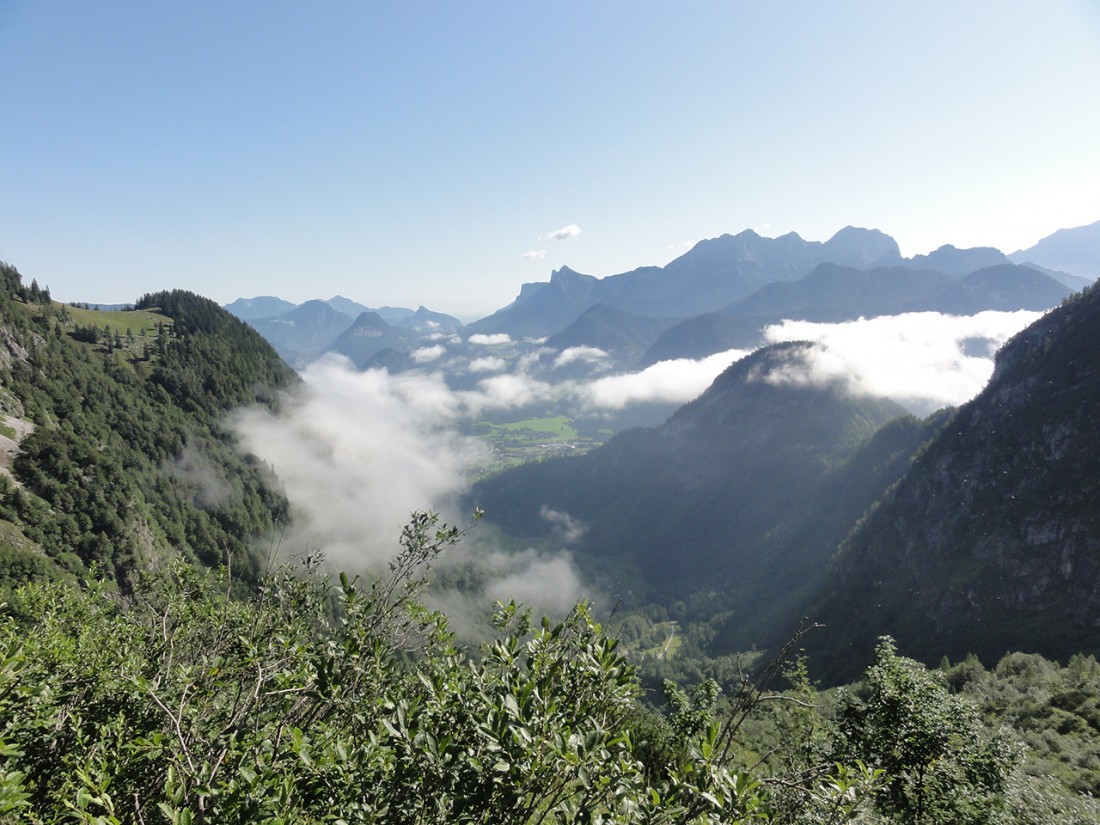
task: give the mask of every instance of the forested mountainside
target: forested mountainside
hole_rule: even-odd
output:
[[[822,639],[822,659],[841,676],[852,674],[878,634],[890,633],[915,654],[927,658],[977,653],[987,662],[1021,647],[1059,658],[1100,648],[1100,455],[1100,289],[1090,286],[1011,339],[997,355],[995,373],[983,392],[958,410],[915,461],[911,469],[844,545],[816,611],[835,629]]]
[[[212,302],[181,290],[145,295],[131,312],[98,312],[56,303],[34,283],[27,288],[15,268],[0,266],[0,410],[3,414],[5,468],[0,483],[0,579],[5,587],[31,579],[83,575],[90,567],[125,586],[137,571],[163,566],[175,554],[214,566],[232,560],[242,575],[256,574],[253,542],[285,517],[286,503],[266,467],[234,450],[232,437],[219,420],[227,410],[246,403],[274,404],[275,393],[298,379],[257,333]]]
[[[669,601],[705,588],[727,591],[731,605],[744,598],[765,607],[777,575],[789,582],[823,566],[832,550],[817,544],[796,554],[801,561],[791,570],[776,570],[788,535],[803,533],[804,520],[814,518],[846,463],[859,455],[877,429],[905,412],[888,400],[851,397],[841,386],[796,386],[781,379],[785,372],[806,358],[813,345],[795,342],[765,348],[729,367],[699,399],[681,408],[660,427],[626,431],[588,454],[520,466],[477,484],[469,500],[485,509],[487,520],[523,537],[555,541],[556,522],[543,517],[547,511],[565,513],[585,528],[571,546],[580,561],[607,577],[609,587],[620,588],[633,583],[635,599]],[[884,486],[894,479],[895,466],[886,461],[870,475]],[[866,507],[882,492],[872,488]]]
[[[879,635],[894,635],[906,651],[930,663],[973,653],[989,664],[1013,649],[1061,658],[1100,649],[1100,563],[1100,438],[1100,291],[1094,287],[1069,299],[1008,343],[998,356],[995,375],[982,393],[968,404],[919,422],[884,403],[852,398],[836,387],[811,386],[792,378],[809,345],[791,344],[765,348],[733,365],[696,401],[684,407],[657,429],[627,431],[587,455],[517,468],[475,486],[474,499],[501,528],[530,542],[562,542],[547,512],[568,514],[577,524],[571,549],[611,591],[639,604],[664,603],[674,620],[703,622],[707,629],[694,635],[700,656],[716,656],[778,643],[804,615],[827,624],[809,648],[816,673],[834,682],[851,678],[864,666]]]

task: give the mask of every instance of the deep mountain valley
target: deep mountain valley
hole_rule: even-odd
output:
[[[42,822],[823,822],[1093,822],[1100,788],[1100,530],[1095,507],[1100,481],[1100,289],[1033,256],[1050,248],[1079,268],[1081,253],[1064,235],[1017,254],[948,248],[906,260],[885,233],[847,228],[824,244],[745,233],[705,241],[673,263],[600,279],[561,269],[494,314],[468,325],[438,311],[366,306],[342,297],[296,305],[271,296],[221,306],[181,289],[149,293],[125,309],[64,305],[5,263],[0,284],[0,820]],[[240,410],[277,420],[308,411],[317,362],[348,384],[364,375],[420,412],[440,464],[458,446],[482,463],[468,474],[454,513],[477,513],[475,526],[449,526],[437,512],[415,511],[394,541],[390,564],[340,571],[325,563],[322,546],[282,546],[306,512],[274,465],[245,448]],[[771,337],[781,321],[832,324],[925,313],[933,318],[1002,313],[1032,320],[1000,346],[986,388],[958,406],[916,412],[838,370],[835,344]],[[623,379],[703,362],[730,354],[693,398],[655,394],[619,403]],[[566,570],[587,589],[563,616],[530,616],[492,581],[535,595]],[[988,361],[994,332],[963,341],[956,358]],[[320,442],[324,472],[339,476],[339,451]],[[298,419],[288,438],[318,440]],[[519,445],[502,461],[493,444]],[[391,467],[393,487],[413,472]],[[339,422],[369,431],[377,420]],[[384,431],[398,442],[417,430]]]

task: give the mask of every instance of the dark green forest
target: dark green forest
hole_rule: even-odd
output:
[[[0,588],[27,580],[80,576],[92,568],[125,588],[135,574],[179,554],[211,567],[235,562],[242,577],[255,577],[260,565],[252,544],[285,517],[286,503],[268,469],[236,450],[231,435],[221,423],[222,414],[241,404],[274,403],[277,391],[298,379],[256,333],[209,301],[179,290],[144,296],[139,302],[129,334],[118,329],[127,313],[97,313],[56,304],[35,283],[25,288],[17,271],[6,265],[0,271],[0,412],[30,431],[20,442],[8,475],[0,476],[0,525],[6,538],[0,545]],[[138,309],[153,311],[155,327],[140,326]]]
[[[880,636],[846,687],[822,686],[813,644],[828,628],[794,622],[769,650],[714,653],[715,636],[752,622],[713,594],[686,591],[680,604],[648,603],[605,617],[581,601],[563,616],[543,618],[512,602],[492,604],[492,630],[481,644],[459,642],[444,616],[426,606],[433,566],[465,533],[431,513],[415,513],[398,537],[388,574],[357,578],[329,570],[315,553],[275,565],[265,550],[291,514],[272,471],[238,449],[223,417],[241,404],[277,405],[298,378],[256,333],[207,300],[181,290],[145,295],[131,310],[108,312],[61,304],[6,264],[0,270],[0,410],[5,462],[0,481],[0,822],[55,823],[628,823],[1094,823],[1100,813],[1100,663],[1083,653],[1059,662],[1031,653],[1012,653],[995,662],[967,655],[932,667],[907,656],[905,644]],[[800,397],[797,403],[824,409],[846,440],[839,454],[791,441],[818,469],[793,495],[836,521],[822,528],[830,541],[843,539],[845,518],[828,492],[839,485],[860,488],[856,501],[874,503],[874,482],[895,482],[913,452],[926,451],[945,420],[893,419],[889,405],[853,408]],[[792,547],[808,527],[801,519],[779,540],[762,531],[762,546]],[[727,382],[693,409],[711,409],[736,388]],[[765,565],[752,581],[776,599],[780,594]]]

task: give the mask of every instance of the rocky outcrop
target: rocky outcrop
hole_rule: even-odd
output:
[[[991,660],[1018,648],[1060,658],[1079,651],[1100,652],[1100,417],[1100,291],[1094,288],[1075,296],[1011,340],[999,353],[995,373],[985,391],[951,417],[890,495],[865,520],[844,546],[816,613],[834,626],[823,658],[844,661],[867,653],[878,635],[892,634],[909,653],[932,661],[973,652]]]

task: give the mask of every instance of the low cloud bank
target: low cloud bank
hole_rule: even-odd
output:
[[[921,415],[943,406],[963,404],[983,389],[992,373],[994,353],[1005,341],[1043,315],[1032,311],[1001,312],[989,311],[970,316],[954,316],[931,312],[911,313],[832,324],[787,320],[764,330],[767,342],[810,340],[819,344],[787,369],[772,373],[767,380],[812,385],[842,383],[854,394],[891,398]]]
[[[541,386],[518,376],[500,375],[484,380],[480,392],[452,392],[439,374],[412,372],[392,375],[383,370],[356,372],[345,358],[332,357],[313,363],[303,372],[304,386],[286,397],[278,415],[260,407],[238,411],[230,421],[243,446],[273,467],[292,505],[293,526],[280,541],[280,555],[287,556],[322,550],[332,568],[356,573],[384,571],[397,551],[400,532],[412,511],[430,509],[458,526],[469,525],[471,514],[458,511],[457,501],[468,485],[466,470],[489,450],[482,441],[458,434],[458,420],[477,414],[488,405],[520,404]],[[583,584],[569,552],[545,550],[503,553],[493,540],[493,532],[478,528],[439,561],[439,568],[473,565],[485,583],[474,591],[434,588],[430,595],[431,603],[447,611],[459,633],[475,639],[494,600],[514,598],[542,614],[561,615],[576,599],[593,595]],[[575,540],[584,528],[565,514],[553,513],[546,517],[555,525],[562,545]],[[189,464],[179,471],[195,477],[199,472]]]
[[[295,510],[295,532],[282,540],[292,553],[320,547],[335,566],[354,570],[378,568],[393,556],[399,531],[412,511],[422,509],[450,510],[456,493],[463,488],[465,468],[485,453],[482,442],[459,435],[451,425],[460,411],[454,395],[438,375],[408,374],[393,376],[380,369],[357,374],[344,359],[330,358],[312,364],[304,371],[305,388],[285,401],[283,413],[278,416],[260,408],[239,411],[232,422],[245,448],[273,466]]]
[[[748,353],[735,349],[699,360],[663,361],[637,373],[553,382],[527,373],[552,363],[600,362],[601,352],[590,347],[567,350],[568,355],[544,348],[514,358],[512,367],[498,355],[473,357],[464,369],[485,374],[471,388],[451,389],[440,373],[421,369],[393,375],[383,370],[356,372],[345,358],[330,357],[311,364],[303,373],[304,387],[286,398],[279,416],[261,408],[238,411],[231,422],[244,448],[275,468],[295,513],[293,530],[281,540],[284,554],[323,550],[334,567],[354,572],[382,570],[395,553],[400,530],[413,510],[432,509],[454,524],[467,524],[470,514],[458,512],[456,503],[467,488],[468,469],[487,454],[484,442],[460,434],[459,425],[493,411],[531,407],[540,414],[557,404],[590,415],[618,412],[634,405],[687,403],[704,391],[723,370]],[[831,324],[786,321],[766,329],[767,341],[810,340],[819,345],[767,379],[806,384],[843,383],[851,392],[892,398],[923,414],[946,404],[961,404],[981,390],[993,370],[993,352],[1009,337],[1040,316],[1033,312],[985,312],[968,318],[922,313]],[[503,553],[492,540],[492,531],[478,529],[454,554],[461,564],[475,564],[486,578],[475,606],[467,595],[440,591],[432,599],[470,617],[486,607],[484,599],[520,597],[549,612],[566,606],[581,595],[589,596],[566,548],[582,536],[585,527],[565,513],[547,509],[541,514],[557,541],[557,552]],[[206,500],[217,500],[218,484],[201,464],[186,456],[175,469]],[[444,355],[441,346],[424,348],[418,358],[427,364]],[[506,343],[506,336],[481,336],[477,343]]]
[[[745,350],[732,350],[697,360],[684,359],[661,361],[640,372],[603,377],[575,388],[575,392],[588,410],[620,410],[632,405],[646,403],[687,403],[699,395],[731,364],[748,354]]]

